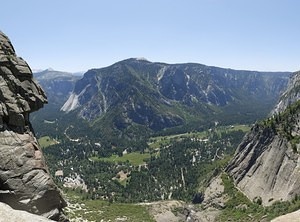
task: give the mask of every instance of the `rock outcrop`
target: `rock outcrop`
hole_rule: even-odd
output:
[[[247,195],[250,200],[261,199],[263,205],[270,205],[275,201],[281,201],[292,200],[295,196],[300,194],[300,157],[299,153],[300,125],[300,105],[298,101],[300,93],[298,85],[296,82],[300,73],[294,75],[287,90],[283,95],[279,103],[276,107],[276,113],[281,112],[260,123],[257,123],[245,137],[239,146],[233,158],[229,164],[226,170],[233,179],[236,185],[243,193]]]
[[[62,208],[66,205],[59,191],[51,178],[29,121],[29,114],[43,107],[47,100],[43,91],[37,83],[32,78],[32,74],[31,70],[25,61],[21,58],[17,57],[13,47],[6,35],[0,32],[0,132],[0,202],[3,202],[18,210],[24,210],[56,220],[63,221]]]

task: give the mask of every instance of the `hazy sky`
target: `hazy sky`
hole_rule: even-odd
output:
[[[228,68],[273,71],[300,71],[300,0],[104,0],[5,0],[1,1],[0,28],[11,40],[18,55],[24,58],[33,69],[43,69],[51,67],[57,70],[68,71],[85,71],[91,68],[98,68],[110,65],[118,61],[132,57],[144,57],[153,62],[179,63],[194,62]]]

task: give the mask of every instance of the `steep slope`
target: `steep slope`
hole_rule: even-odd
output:
[[[65,72],[56,71],[51,69],[48,69],[40,72],[32,73],[37,82],[41,85],[47,96],[48,100],[48,104],[45,105],[43,109],[37,111],[32,114],[30,120],[38,136],[42,134],[44,130],[48,128],[47,121],[52,122],[58,118],[59,116],[60,109],[70,95],[75,86],[75,82],[81,78],[81,77],[71,73]]]
[[[62,216],[62,208],[66,205],[50,176],[41,151],[34,136],[29,119],[29,114],[43,107],[47,101],[43,91],[32,78],[32,73],[29,67],[25,61],[17,56],[9,39],[0,31],[0,129],[0,201],[8,204],[15,209],[21,209],[50,218],[57,220],[64,220]]]
[[[42,86],[43,90],[45,91],[48,98],[48,103],[52,106],[53,106],[57,105],[61,107],[68,98],[74,88],[75,84],[76,81],[80,79],[80,76],[76,76],[71,73],[52,70],[53,69],[49,69],[39,72],[33,73],[34,77],[38,83]]]
[[[298,100],[299,88],[295,80],[300,78],[300,73],[298,72],[293,77],[287,90],[283,95],[277,107],[277,111],[285,110],[264,121],[255,125],[252,129],[250,133],[247,134],[238,148],[233,159],[231,161],[226,170],[233,178],[236,184],[251,200],[261,198],[263,205],[271,205],[274,201],[289,200],[300,194],[300,157],[299,153],[300,125],[300,104]]]
[[[287,84],[289,73],[269,73],[249,71],[240,71],[207,66],[199,64],[175,64],[153,63],[146,60],[134,59],[129,59],[117,63],[105,68],[89,70],[82,79],[77,82],[71,95],[62,108],[64,112],[73,118],[78,117],[87,121],[100,133],[109,132],[106,138],[112,136],[132,138],[129,132],[135,131],[140,132],[150,131],[155,132],[174,127],[186,127],[190,130],[204,125],[208,125],[216,121],[228,124],[239,122],[249,123],[265,116],[274,105],[280,93]]]
[[[287,107],[300,99],[300,74],[299,72],[295,73],[290,80],[290,81],[287,89],[281,97],[278,103],[272,112],[273,114],[278,113],[284,111]]]

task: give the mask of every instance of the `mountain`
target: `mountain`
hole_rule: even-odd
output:
[[[42,108],[47,101],[44,91],[40,87],[33,79],[31,70],[25,61],[21,58],[16,56],[14,49],[10,41],[6,35],[0,32],[0,82],[1,86],[0,91],[0,201],[5,203],[18,210],[24,210],[56,220],[65,221],[62,211],[62,209],[66,204],[59,192],[50,175],[41,150],[34,135],[29,119],[30,113]]]
[[[226,170],[233,179],[237,187],[251,200],[261,200],[263,205],[270,205],[276,201],[290,201],[297,197],[300,193],[300,154],[299,156],[300,149],[299,145],[300,139],[300,115],[299,86],[300,72],[296,72],[292,77],[288,87],[281,97],[279,102],[273,112],[275,115],[256,124],[248,134],[244,138],[242,142],[237,149],[234,157],[229,164]]]
[[[231,124],[237,122],[250,123],[259,118],[263,118],[271,109],[287,84],[290,73],[276,73],[232,70],[190,63],[184,64],[173,64],[155,63],[135,58],[122,61],[105,68],[88,70],[82,79],[78,80],[72,93],[61,109],[68,116],[83,120],[89,123],[91,127],[106,138],[114,137],[125,138],[132,138],[132,132],[158,132],[174,129],[190,130],[220,122],[224,124]]]
[[[62,104],[66,101],[73,89],[75,85],[75,82],[80,79],[80,76],[77,76],[71,73],[65,72],[56,71],[52,69],[46,69],[46,70],[39,72],[33,73],[34,77],[38,83],[42,86],[45,91],[49,101],[48,101],[51,105],[51,106],[55,105],[62,106]]]

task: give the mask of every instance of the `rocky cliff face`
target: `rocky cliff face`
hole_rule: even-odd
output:
[[[272,114],[278,113],[284,111],[287,107],[300,99],[300,72],[295,72],[297,73],[294,73],[289,82],[288,88],[287,89],[283,94],[280,99],[278,103],[275,107],[272,112]]]
[[[16,56],[14,49],[9,39],[0,31],[0,130],[0,201],[6,203],[15,209],[24,210],[56,220],[63,220],[61,212],[65,204],[56,186],[50,176],[41,151],[32,130],[29,120],[29,114],[43,107],[43,104],[47,102],[45,95],[43,91],[32,78],[32,73],[28,65],[23,59]]]
[[[298,100],[299,91],[298,86],[295,82],[298,74],[295,74],[291,81],[287,91],[283,95],[281,101],[277,107],[277,112],[281,111],[280,113],[256,125],[252,128],[251,132],[247,134],[238,148],[234,157],[229,164],[226,170],[233,178],[238,188],[248,196],[252,200],[261,198],[263,205],[269,205],[276,201],[281,201],[290,200],[300,193],[300,157],[299,153],[300,117],[300,104]]]

